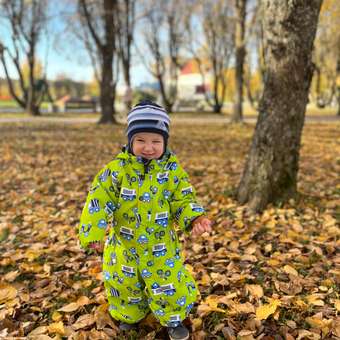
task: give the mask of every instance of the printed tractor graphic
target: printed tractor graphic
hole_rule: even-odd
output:
[[[129,300],[128,304],[130,305],[134,305],[139,303],[143,300],[142,299],[141,297],[135,297],[137,298],[133,297],[128,297],[128,302]]]
[[[155,257],[165,256],[167,251],[167,249],[165,245],[165,243],[159,243],[161,244],[157,244],[153,246],[152,252]]]
[[[167,182],[168,182],[169,178],[169,173],[167,172],[163,173],[158,173],[157,176],[157,180],[159,184],[163,184]]]
[[[193,189],[191,185],[190,187],[184,188],[183,188],[181,192],[183,193],[181,194],[185,196],[190,194],[193,193]]]
[[[99,200],[97,199],[91,199],[88,207],[88,210],[90,214],[96,213],[100,211],[100,209]]]
[[[130,267],[128,266],[122,265],[121,269],[123,274],[124,274],[125,277],[131,278],[135,276],[136,276],[135,269],[134,267]]]
[[[110,169],[106,169],[99,177],[100,182],[105,182],[108,177],[109,175],[110,177],[111,171]]]
[[[172,315],[169,320],[167,324],[168,327],[177,327],[181,322],[181,320],[180,315]]]
[[[128,201],[133,201],[136,197],[136,191],[137,190],[133,189],[122,188],[121,194],[121,198],[122,196],[123,200]]]
[[[108,215],[112,215],[120,206],[120,204],[115,205],[113,202],[109,201],[105,204],[104,210]]]
[[[117,183],[118,181],[118,172],[117,171],[113,171],[111,175],[112,181],[113,183]]]
[[[165,212],[161,212],[156,214],[155,219],[155,223],[163,227],[167,227],[168,225],[168,213],[166,210]]]
[[[160,286],[158,283],[154,283],[152,286],[152,291],[153,295],[159,295],[163,294],[167,296],[172,296],[175,294],[176,290],[173,284],[173,283],[168,284]]]
[[[193,212],[203,212],[205,211],[203,207],[200,205],[195,203],[191,203],[190,206]]]
[[[124,239],[129,240],[133,239],[134,235],[134,233],[132,229],[125,227],[122,226],[120,229],[120,234]]]

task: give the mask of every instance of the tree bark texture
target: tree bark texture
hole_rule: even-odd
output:
[[[263,21],[266,65],[267,65],[263,95],[259,105],[259,115],[245,168],[238,189],[238,199],[241,204],[248,203],[251,209],[257,211],[262,211],[268,203],[286,200],[295,196],[297,189],[297,178],[301,137],[304,122],[305,112],[313,70],[313,65],[311,59],[314,39],[322,0],[263,0],[264,14]]]
[[[246,8],[247,0],[235,0],[236,7],[236,20],[235,43],[235,95],[233,111],[232,120],[233,122],[237,122],[242,121],[243,115],[243,94],[244,72],[244,63],[246,54],[245,43],[245,30],[246,12]]]

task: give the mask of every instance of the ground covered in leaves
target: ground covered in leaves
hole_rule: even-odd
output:
[[[303,135],[299,177],[299,198],[286,204],[271,206],[261,214],[253,215],[235,201],[233,194],[241,174],[254,126],[244,125],[173,126],[171,133],[171,144],[188,172],[202,202],[215,222],[213,235],[185,240],[185,253],[188,268],[193,272],[200,288],[201,296],[186,324],[192,331],[192,339],[340,339],[340,275],[339,238],[340,168],[339,123],[326,124],[306,124]],[[165,333],[150,314],[143,322],[137,333],[121,334],[108,314],[101,276],[100,258],[94,254],[86,255],[79,247],[77,239],[77,225],[86,194],[93,177],[120,149],[125,140],[123,127],[37,123],[0,125],[0,338],[65,339],[167,339]]]

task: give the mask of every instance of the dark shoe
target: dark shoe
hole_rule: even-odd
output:
[[[168,334],[171,340],[185,340],[189,339],[189,332],[187,328],[183,325],[182,324],[176,327],[168,327]]]
[[[119,328],[121,331],[125,331],[136,330],[137,328],[137,324],[130,324],[122,322],[119,324]]]

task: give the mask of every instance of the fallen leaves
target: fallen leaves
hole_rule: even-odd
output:
[[[235,201],[232,193],[240,178],[245,155],[252,132],[252,126],[234,127],[204,126],[204,139],[200,129],[177,126],[173,129],[172,146],[188,172],[201,200],[215,221],[213,234],[194,241],[187,238],[186,249],[188,267],[196,278],[201,294],[187,324],[193,331],[192,339],[272,339],[274,335],[288,340],[299,339],[318,339],[340,337],[340,301],[339,297],[340,275],[338,208],[340,201],[340,187],[337,183],[340,163],[337,140],[339,125],[305,126],[300,162],[299,185],[300,198],[280,206],[270,206],[261,214],[253,215]],[[2,158],[0,183],[0,336],[47,339],[119,339],[117,324],[109,314],[101,278],[101,263],[95,255],[85,256],[78,246],[76,228],[91,177],[117,152],[125,140],[122,127],[64,126],[31,124],[27,126],[16,125],[0,126],[0,132],[6,142],[0,145],[0,151],[7,156]],[[141,323],[138,338],[166,338],[156,319],[150,315]],[[102,153],[93,152],[93,140]]]
[[[276,299],[271,299],[271,301],[267,304],[265,304],[256,308],[256,318],[259,320],[265,320],[271,315],[275,313],[277,309],[277,307],[281,305],[281,301]]]
[[[16,297],[18,293],[16,288],[10,285],[2,283],[0,283],[0,304],[4,303],[8,302],[7,303],[16,298]]]

